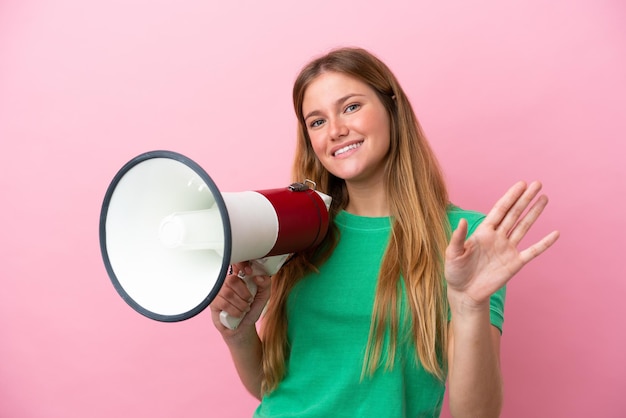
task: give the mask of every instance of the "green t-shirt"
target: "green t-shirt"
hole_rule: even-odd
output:
[[[383,366],[372,376],[360,377],[368,338],[380,263],[387,245],[391,229],[391,221],[389,217],[374,218],[355,216],[344,211],[337,215],[335,222],[340,231],[340,240],[332,255],[320,268],[320,272],[310,274],[298,282],[289,295],[287,303],[289,354],[286,375],[275,390],[264,397],[254,416],[258,418],[269,417],[354,418],[359,417],[388,418],[413,417],[439,417],[446,386],[423,369],[415,359],[415,346],[411,343],[399,345],[393,370],[385,370]],[[451,206],[449,212],[450,224],[454,230],[461,218],[467,219],[471,233],[485,216]],[[504,287],[491,298],[491,322],[501,330],[503,321],[503,310],[505,291]]]

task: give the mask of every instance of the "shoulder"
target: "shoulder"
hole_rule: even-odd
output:
[[[452,231],[456,229],[460,220],[465,218],[468,224],[468,229],[470,235],[474,230],[484,219],[486,215],[480,212],[471,210],[463,209],[455,205],[451,204],[447,206],[447,214],[449,223]]]

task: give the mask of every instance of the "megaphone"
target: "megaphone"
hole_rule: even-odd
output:
[[[276,273],[291,254],[311,248],[322,241],[328,229],[330,197],[314,189],[314,182],[296,183],[284,188],[228,193],[221,193],[209,175],[196,162],[181,154],[170,151],[150,151],[137,156],[124,165],[114,177],[106,192],[100,216],[100,246],[107,273],[119,295],[136,311],[149,318],[164,322],[174,322],[189,319],[204,310],[217,295],[232,264],[252,260],[253,275]],[[241,318],[231,318],[222,311],[221,320],[226,327],[235,328]]]

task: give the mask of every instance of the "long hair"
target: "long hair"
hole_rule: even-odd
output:
[[[371,53],[359,48],[340,48],[316,59],[303,68],[293,86],[293,102],[298,121],[297,144],[292,172],[294,182],[312,178],[317,184],[317,189],[333,197],[330,213],[331,219],[349,203],[345,181],[329,173],[318,160],[313,150],[302,111],[302,105],[306,89],[314,79],[324,72],[338,72],[352,77],[370,86],[384,105],[390,119],[390,148],[385,167],[385,181],[392,222],[390,238],[380,269],[362,375],[372,375],[379,367],[392,368],[395,360],[396,341],[405,335],[405,327],[409,327],[416,349],[416,356],[426,370],[440,379],[445,379],[447,335],[447,304],[443,274],[443,258],[450,231],[446,211],[449,201],[441,169],[423,133],[408,99],[390,69]],[[262,325],[264,383],[263,392],[272,391],[284,376],[286,359],[289,354],[287,339],[286,301],[290,291],[298,280],[321,264],[329,257],[340,238],[333,222],[325,239],[317,248],[298,254],[279,271],[272,283],[272,293]],[[408,317],[400,318],[400,308],[405,288]],[[383,350],[387,332],[389,343],[388,350]]]

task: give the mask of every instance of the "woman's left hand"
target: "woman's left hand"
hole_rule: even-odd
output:
[[[549,201],[544,194],[533,201],[541,189],[541,185],[538,181],[527,185],[523,182],[519,182],[509,189],[505,195],[497,202],[481,224],[470,237],[466,239],[468,228],[467,220],[462,219],[453,233],[445,255],[445,275],[448,285],[448,292],[463,296],[464,301],[479,306],[489,302],[489,297],[503,286],[526,264],[549,248],[559,238],[559,232],[555,230],[521,252],[517,246],[540,215]]]

